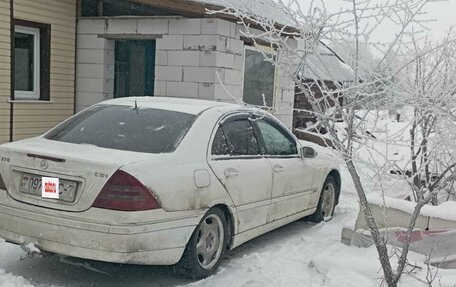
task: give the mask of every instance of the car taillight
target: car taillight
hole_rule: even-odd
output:
[[[108,181],[103,188],[94,203],[92,207],[123,211],[139,211],[156,209],[160,208],[160,205],[152,193],[140,182],[134,177],[124,171],[118,170]]]
[[[0,176],[0,189],[5,190],[7,189],[3,179],[1,175]]]

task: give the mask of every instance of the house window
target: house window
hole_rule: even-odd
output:
[[[14,45],[14,100],[49,100],[50,72],[50,25],[42,24],[20,20],[15,20]]]
[[[244,102],[251,105],[272,107],[274,102],[275,80],[276,67],[270,62],[266,61],[263,54],[260,51],[246,46],[245,55],[244,81],[243,90],[243,94]]]

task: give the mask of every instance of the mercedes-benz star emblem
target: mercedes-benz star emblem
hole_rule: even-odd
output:
[[[48,161],[44,160],[42,160],[40,164],[40,167],[45,170],[47,170],[49,166],[49,165]]]

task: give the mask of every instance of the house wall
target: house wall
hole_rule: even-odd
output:
[[[19,19],[43,23],[51,25],[50,80],[50,102],[38,101],[31,103],[23,101],[15,101],[13,111],[13,140],[17,140],[41,134],[72,115],[74,111],[75,44],[76,26],[76,0],[14,0],[14,18]],[[9,87],[4,87],[0,85],[0,93],[3,93],[4,88],[8,88],[8,98],[9,96]],[[0,45],[0,49],[3,54],[3,47]],[[1,0],[2,5],[6,0]]]
[[[10,97],[10,87],[11,75],[10,54],[11,50],[10,43],[10,0],[0,0],[0,144],[9,141],[10,128],[10,104],[7,102]]]
[[[113,98],[114,80],[114,50],[115,38],[132,39],[156,39],[155,96],[162,96],[195,98],[231,102],[236,102],[242,99],[244,60],[244,43],[241,39],[240,31],[241,26],[224,20],[207,18],[201,19],[191,19],[176,17],[139,17],[135,18],[107,17],[105,18],[83,18],[78,20],[78,33],[76,102],[77,112],[100,101]],[[280,69],[276,78],[275,113],[287,126],[291,127],[292,121],[292,110],[294,99],[294,85],[285,70]]]

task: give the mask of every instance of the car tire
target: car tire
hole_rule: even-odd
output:
[[[318,223],[325,221],[325,222],[330,221],[333,217],[334,211],[338,201],[338,194],[337,185],[335,180],[332,176],[328,176],[324,183],[318,204],[315,213],[307,217],[306,220],[307,221]]]
[[[193,278],[195,280],[203,279],[215,273],[223,259],[227,248],[227,244],[229,241],[229,233],[227,229],[227,220],[224,212],[218,208],[213,208],[207,212],[199,224],[194,231],[185,249],[183,256],[177,265],[176,272],[177,272],[184,276]]]

